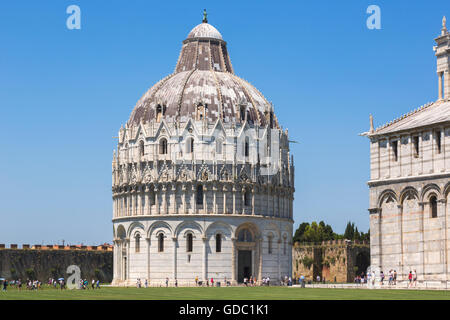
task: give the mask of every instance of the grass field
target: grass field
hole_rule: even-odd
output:
[[[240,287],[210,288],[128,288],[104,287],[98,290],[71,290],[43,289],[39,291],[19,290],[9,288],[7,292],[0,292],[0,300],[7,299],[17,300],[21,299],[32,300],[100,300],[104,299],[121,300],[200,300],[303,300],[390,300],[450,300],[450,291],[414,290],[393,290],[341,289],[304,288],[288,287]]]

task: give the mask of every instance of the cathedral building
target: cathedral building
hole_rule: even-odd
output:
[[[419,285],[434,285],[445,287],[450,285],[449,247],[450,181],[450,35],[447,30],[444,16],[441,33],[436,39],[435,54],[437,58],[438,99],[396,119],[381,127],[374,129],[372,116],[370,131],[363,134],[370,138],[370,179],[368,183],[370,190],[370,222],[371,266],[379,269],[386,274],[392,269],[397,271],[399,280],[407,280],[410,271],[416,272]]]
[[[217,29],[208,23],[205,12],[203,22],[192,29],[183,43],[174,72],[158,82],[147,91],[136,104],[128,121],[119,129],[117,150],[113,153],[112,172],[114,261],[113,285],[135,285],[137,279],[147,279],[150,285],[164,285],[167,277],[172,285],[176,279],[178,285],[193,285],[196,277],[201,281],[209,279],[236,284],[251,276],[259,281],[264,277],[270,277],[272,283],[280,282],[281,277],[292,275],[292,247],[294,172],[293,159],[289,150],[288,131],[282,129],[275,114],[273,105],[252,85],[235,74],[225,42]]]

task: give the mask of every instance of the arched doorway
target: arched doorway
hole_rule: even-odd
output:
[[[248,280],[251,276],[255,277],[256,268],[254,268],[255,236],[254,232],[253,232],[247,227],[243,227],[238,231],[237,236],[237,248],[236,246],[237,254],[237,282],[242,283],[246,277]]]
[[[360,252],[356,255],[356,259],[355,268],[356,275],[361,275],[361,273],[364,273],[365,274],[370,264],[369,254],[366,252]]]

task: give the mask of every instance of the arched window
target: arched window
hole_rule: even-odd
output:
[[[249,139],[247,136],[245,139],[244,149],[244,153],[245,157],[248,157],[249,155]]]
[[[430,206],[431,216],[432,218],[436,218],[437,216],[437,200],[436,196],[432,196],[431,198],[430,196]]]
[[[156,121],[159,122],[160,122],[162,115],[162,106],[158,104],[156,110]]]
[[[222,235],[220,234],[216,234],[216,252],[221,252],[222,242]]]
[[[186,251],[188,252],[192,252],[193,250],[193,237],[192,233],[188,233],[186,239]]]
[[[140,239],[141,237],[139,233],[138,232],[135,236],[135,252],[138,253],[140,252]]]
[[[144,141],[141,140],[139,143],[139,153],[142,158],[144,155],[145,148],[144,147]]]
[[[250,191],[246,190],[244,193],[244,204],[245,206],[249,206],[251,205],[250,202],[251,194],[250,196]]]
[[[202,205],[203,203],[203,187],[202,185],[198,185],[197,187],[196,202],[197,205]]]
[[[272,254],[272,241],[273,237],[274,236],[270,235],[268,237],[268,254]]]
[[[240,120],[243,120],[241,121],[245,120],[245,108],[246,107],[242,106],[240,108]]]
[[[163,138],[162,138],[159,143],[159,153],[162,154],[167,154],[167,139]]]
[[[155,191],[151,190],[153,191],[150,191],[150,205],[155,205],[156,201],[156,195]]]
[[[158,236],[158,252],[163,252],[164,250],[164,234],[162,233],[161,232]]]
[[[253,242],[253,240],[252,233],[247,229],[243,229],[239,232],[238,237],[238,241],[241,242]]]
[[[193,153],[194,151],[194,139],[191,137],[186,140],[186,153]]]
[[[222,154],[222,147],[223,143],[222,138],[221,140],[220,138],[216,140],[216,154]]]

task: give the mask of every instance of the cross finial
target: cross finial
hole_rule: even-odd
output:
[[[204,23],[208,23],[207,16],[206,8],[205,10],[204,8],[203,14],[203,18],[202,22]]]

